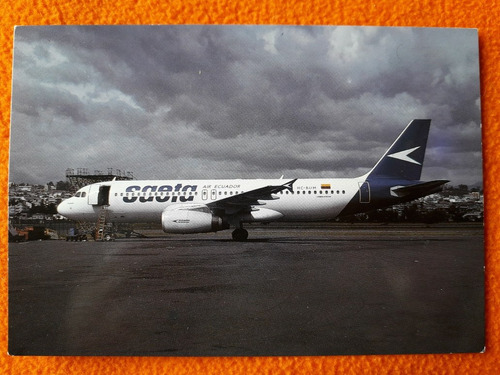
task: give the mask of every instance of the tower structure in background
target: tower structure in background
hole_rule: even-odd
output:
[[[95,170],[91,173],[88,168],[77,168],[76,171],[72,168],[68,168],[66,171],[66,181],[71,185],[71,189],[75,191],[86,185],[87,185],[99,182],[110,181],[114,179],[119,180],[133,180],[133,173],[128,171],[121,170],[119,169],[107,168],[107,172],[99,170]]]

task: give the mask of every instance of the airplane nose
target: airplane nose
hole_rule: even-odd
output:
[[[65,216],[69,215],[71,211],[70,212],[70,208],[67,202],[68,201],[62,201],[57,207],[57,211],[60,215]]]

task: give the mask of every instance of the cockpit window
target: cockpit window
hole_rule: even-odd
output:
[[[86,192],[82,192],[81,197],[85,197],[86,196]]]
[[[81,192],[77,192],[75,195],[75,197],[80,197],[81,196]]]

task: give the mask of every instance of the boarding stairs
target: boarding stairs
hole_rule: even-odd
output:
[[[98,219],[95,230],[95,240],[98,241],[104,241],[105,236],[105,232],[108,216],[108,205],[102,205],[100,208],[99,212]]]

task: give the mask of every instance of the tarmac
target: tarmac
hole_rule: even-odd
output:
[[[484,348],[484,238],[482,224],[411,225],[324,224],[249,226],[249,241],[240,243],[230,240],[230,231],[192,235],[166,235],[152,231],[142,231],[151,236],[145,239],[121,238],[113,242],[93,242],[41,241],[9,244],[9,353],[13,355],[125,355],[148,356],[267,356],[481,352]]]

